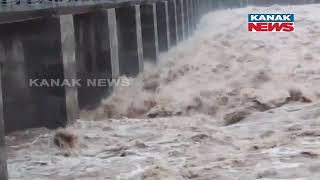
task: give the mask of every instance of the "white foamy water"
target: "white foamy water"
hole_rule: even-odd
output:
[[[95,112],[92,118],[96,119],[108,117],[115,118],[123,117],[136,118],[144,117],[149,114],[161,116],[182,115],[190,115],[196,113],[206,114],[221,119],[225,114],[236,111],[246,111],[250,112],[261,111],[287,104],[286,100],[290,95],[290,91],[302,92],[301,96],[313,101],[317,101],[319,96],[320,68],[319,63],[320,57],[319,24],[318,11],[319,7],[314,5],[300,6],[285,7],[275,6],[267,8],[250,8],[234,10],[225,10],[212,13],[203,18],[195,35],[190,39],[162,56],[159,68],[147,68],[145,73],[131,82],[132,86],[117,89],[111,97],[103,101],[103,105]],[[294,33],[247,33],[247,13],[262,13],[266,12],[271,13],[287,12],[296,14],[296,28]],[[267,106],[266,109],[260,106]]]
[[[320,72],[320,5],[303,5],[299,6],[276,6],[260,8],[254,7],[213,12],[203,17],[194,36],[162,56],[158,67],[148,67],[143,75],[131,80],[131,86],[116,89],[112,96],[104,100],[99,108],[90,112],[82,112],[82,118],[71,127],[79,136],[79,147],[70,152],[57,149],[52,143],[53,131],[45,130],[19,132],[8,137],[9,147],[9,171],[11,179],[35,180],[70,179],[81,179],[170,180],[190,179],[201,180],[252,180],[256,179],[275,180],[318,180],[320,176],[320,137],[319,124],[320,108],[319,100]],[[247,13],[294,13],[296,18],[295,33],[247,33]],[[16,142],[20,138],[29,136],[27,140]]]

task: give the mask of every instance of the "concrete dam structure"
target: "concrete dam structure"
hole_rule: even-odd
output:
[[[81,86],[38,86],[42,80],[55,80],[61,82],[65,80],[69,82],[78,79],[84,80],[89,79],[116,79],[123,75],[131,77],[138,75],[144,68],[143,63],[147,61],[156,64],[160,53],[166,51],[192,35],[202,15],[216,9],[227,8],[240,8],[249,5],[256,5],[263,6],[278,3],[278,1],[262,0],[103,0],[95,1],[73,0],[69,1],[61,0],[2,0],[0,7],[0,75],[0,180],[7,180],[5,144],[5,134],[17,130],[38,127],[56,128],[65,126],[79,118],[80,109],[94,108],[102,99],[112,92],[112,87],[89,87],[81,80]],[[280,4],[318,3],[318,0],[301,1],[293,0],[283,0]]]
[[[45,80],[49,82],[53,80],[69,80],[68,82],[78,79],[82,80],[103,78],[114,79],[122,75],[135,76],[143,70],[143,61],[156,63],[160,52],[164,52],[184,39],[191,35],[201,14],[208,11],[216,6],[210,1],[194,0],[173,0],[171,1],[103,1],[91,4],[90,1],[74,1],[72,6],[67,2],[31,2],[16,2],[2,1],[0,16],[0,23],[2,35],[0,39],[0,45],[2,68],[2,82],[3,112],[5,132],[9,132],[28,128],[45,126],[51,128],[56,128],[78,119],[79,108],[91,108],[98,104],[100,99],[112,92],[112,87],[87,87],[85,81],[81,81],[81,86],[48,87],[47,85],[39,86],[39,82],[34,80]]]

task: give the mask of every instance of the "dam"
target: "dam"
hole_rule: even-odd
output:
[[[6,168],[5,134],[18,130],[22,130],[37,127],[47,127],[53,129],[71,124],[78,118],[80,109],[91,109],[98,105],[100,100],[112,93],[112,87],[63,86],[49,87],[30,87],[30,80],[41,79],[69,80],[80,79],[116,79],[121,76],[135,77],[144,70],[144,62],[148,62],[156,65],[159,60],[159,54],[167,51],[192,36],[201,17],[208,12],[220,9],[242,8],[249,5],[262,6],[268,6],[279,1],[255,0],[99,0],[95,1],[87,0],[56,1],[52,0],[2,0],[0,8],[0,69],[1,79],[0,94],[2,98],[0,104],[0,180],[6,180],[8,176]],[[297,4],[318,3],[317,0],[302,1],[286,0],[280,4]]]

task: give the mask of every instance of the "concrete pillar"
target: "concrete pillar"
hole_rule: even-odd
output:
[[[206,9],[207,7],[206,11],[209,12],[211,11],[211,0],[206,0],[205,3]]]
[[[178,28],[177,26],[178,32],[178,41],[182,41],[184,39],[185,35],[184,22],[183,1],[184,0],[176,0],[176,4],[177,16],[177,24]]]
[[[185,20],[186,15],[185,11],[185,7],[184,3],[185,5],[185,0],[180,0],[181,2],[181,12],[182,18],[181,16],[182,20],[182,36],[183,40],[186,39],[186,34],[187,34],[185,26],[186,22],[186,18]]]
[[[224,6],[224,1],[220,0],[217,0],[217,9],[222,9]]]
[[[215,8],[214,7],[215,0],[211,1],[213,0],[209,0],[209,6],[208,4],[209,8],[209,11],[211,11]],[[240,0],[240,1],[241,1],[242,0]]]
[[[202,6],[202,15],[206,14],[208,11],[207,4],[207,0],[200,0],[202,5],[201,8]]]
[[[173,46],[177,44],[178,31],[177,24],[177,17],[176,4],[176,0],[168,0],[168,8],[169,24],[170,41],[170,45]]]
[[[170,31],[170,27],[168,26],[170,26],[169,11],[168,5],[168,1],[163,2],[165,3],[166,21],[167,37],[167,42],[168,50],[170,49],[171,45]]]
[[[7,162],[6,164],[7,159],[7,155],[5,139],[5,128],[3,114],[3,108],[2,89],[2,62],[3,64],[4,60],[1,55],[5,54],[4,53],[4,50],[2,46],[0,46],[0,58],[1,56],[0,63],[1,61],[0,68],[0,180],[6,180],[8,179],[7,168]]]
[[[215,2],[216,4],[215,0],[214,1],[210,0],[210,11],[213,11],[215,8]]]
[[[76,72],[75,47],[75,34],[74,29],[73,16],[71,15],[63,15],[61,16],[60,17],[60,23],[61,43],[61,47],[63,63],[64,77],[67,80],[72,81],[72,79],[77,79]],[[75,120],[79,118],[79,113],[78,94],[77,87],[75,86],[65,86],[66,105],[67,117],[67,122],[70,123],[74,122]]]
[[[156,4],[154,3],[144,3],[146,4],[141,4],[140,8],[141,14],[141,19],[142,39],[143,45],[144,59],[147,61],[153,62],[157,62],[157,61],[159,54],[158,34],[157,21],[157,15]]]
[[[214,0],[212,4],[212,8],[213,10],[217,10],[218,9],[219,1],[218,0]]]
[[[198,9],[199,11],[198,6],[198,0],[192,0],[193,4],[194,19],[195,29],[199,21],[199,13]]]
[[[141,27],[140,6],[138,5],[127,5],[129,6],[124,6],[116,9],[116,15],[118,32],[119,62],[120,75],[134,76],[143,71],[143,55]]]
[[[189,19],[189,23],[190,35],[192,34],[195,28],[194,12],[194,7],[193,0],[188,0],[188,3],[189,7],[188,5]]]
[[[183,0],[183,4],[184,20],[184,28],[185,32],[184,30],[185,34],[184,37],[187,38],[185,37],[189,37],[190,33],[189,30],[190,32],[189,25],[189,13],[188,9],[189,3],[188,5],[188,0]]]
[[[204,3],[205,11],[207,14],[210,10],[210,1],[212,0],[205,0]]]
[[[200,0],[195,0],[196,14],[197,23],[199,23],[200,19],[201,19],[202,13],[200,7]]]
[[[111,64],[112,74],[112,78],[116,78],[119,77],[120,73],[119,66],[119,60],[118,41],[117,26],[116,17],[116,13],[114,8],[107,10],[108,14],[108,24],[110,43],[110,47],[111,55],[110,53],[111,59]]]
[[[166,1],[160,1],[156,3],[157,15],[157,22],[158,34],[159,46],[159,50],[160,52],[167,51],[170,47],[170,31],[169,27],[170,23],[168,7],[168,2]]]
[[[243,6],[242,3],[243,0],[239,0],[235,2],[234,1],[235,5],[236,8],[241,8]]]
[[[250,6],[249,5],[249,0],[244,0],[244,7]]]
[[[201,5],[201,0],[196,0],[197,7],[198,15],[199,20],[201,16],[202,16]]]
[[[244,7],[244,0],[240,0],[239,5],[241,6],[239,7]]]
[[[136,15],[135,17],[136,21],[137,40],[138,53],[139,63],[139,72],[142,72],[144,68],[143,46],[142,40],[142,36],[141,19],[141,14],[140,5],[135,5],[135,9]]]
[[[198,0],[199,4],[200,18],[205,14],[205,10],[204,1],[206,0]]]

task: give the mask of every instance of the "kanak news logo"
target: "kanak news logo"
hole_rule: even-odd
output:
[[[293,32],[294,30],[294,14],[248,14],[248,31],[251,32]]]

